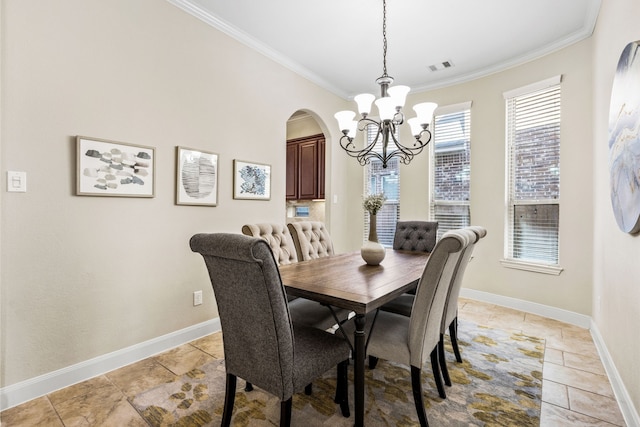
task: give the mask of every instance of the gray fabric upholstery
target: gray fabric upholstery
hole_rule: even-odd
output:
[[[324,224],[318,221],[300,221],[286,224],[293,238],[294,243],[299,261],[304,261],[332,255],[334,254],[334,247],[329,233]]]
[[[428,260],[418,285],[411,317],[389,312],[379,311],[372,331],[370,330],[375,313],[367,314],[367,327],[370,333],[367,352],[371,356],[421,368],[439,342],[440,328],[447,293],[453,272],[463,250],[469,241],[471,231],[457,230],[445,233],[435,246]],[[355,327],[351,321],[343,326],[347,334],[352,333]]]
[[[350,351],[349,346],[342,338],[316,328],[292,324],[287,304],[286,295],[272,251],[265,240],[238,234],[195,234],[190,241],[191,249],[203,256],[212,283],[222,327],[226,373],[240,377],[285,401],[304,388],[327,370],[348,359]]]
[[[248,236],[259,237],[267,241],[277,261],[278,265],[284,265],[296,262],[298,260],[294,242],[288,229],[284,224],[266,223],[259,223],[255,224],[247,224],[242,227],[242,233]]]
[[[398,221],[396,227],[393,245],[393,249],[398,250],[420,251],[425,252],[431,252],[435,246],[437,237],[438,222],[432,221]]]

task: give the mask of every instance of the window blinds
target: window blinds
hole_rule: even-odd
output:
[[[388,247],[392,246],[395,233],[396,224],[400,215],[400,208],[399,163],[398,159],[394,158],[388,162],[386,169],[382,167],[382,162],[376,159],[366,166],[365,176],[364,191],[364,195],[375,194],[384,192],[387,199],[383,207],[377,214],[377,227],[376,227],[379,243]],[[369,125],[366,132],[367,138],[367,144],[372,143],[376,136],[378,128],[373,125]],[[364,222],[363,239],[367,241],[369,230],[369,214],[363,210],[364,214]],[[380,139],[376,144],[375,150],[382,153],[382,143]],[[398,135],[396,131],[396,139]]]
[[[558,264],[559,210],[560,184],[560,144],[561,92],[559,83],[552,86],[527,93],[506,98],[507,115],[508,179],[507,233],[506,258],[530,262],[554,265]]]
[[[470,225],[470,110],[467,106],[465,110],[436,115],[435,120],[431,161],[431,180],[430,215],[431,219],[438,222],[438,239],[448,230],[461,228]]]

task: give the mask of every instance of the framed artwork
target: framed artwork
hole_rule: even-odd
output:
[[[640,41],[635,41],[627,44],[620,56],[612,88],[609,116],[609,138],[608,142],[609,150],[610,194],[613,211],[618,225],[621,230],[628,233],[640,233],[640,155],[640,98],[640,57]]]
[[[76,140],[77,150],[77,170],[76,195],[99,196],[144,197],[155,197],[155,148],[151,147],[82,136],[77,136]]]
[[[189,148],[182,147],[178,146],[176,156],[177,161],[176,170],[176,204],[181,205],[190,205],[213,206],[217,206],[218,172],[218,154]]]
[[[233,199],[240,199],[265,200],[270,200],[271,169],[270,165],[234,160],[234,184]]]

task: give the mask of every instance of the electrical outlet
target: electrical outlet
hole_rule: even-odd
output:
[[[193,292],[193,304],[194,306],[201,305],[203,301],[203,297],[202,290],[197,291]]]

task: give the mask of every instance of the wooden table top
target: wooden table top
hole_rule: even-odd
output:
[[[280,273],[288,294],[303,297],[320,302],[351,310],[358,314],[366,314],[414,287],[414,282],[420,278],[424,270],[429,254],[422,252],[402,251],[387,249],[385,258],[379,266],[370,266],[365,263],[358,251],[279,266]]]

